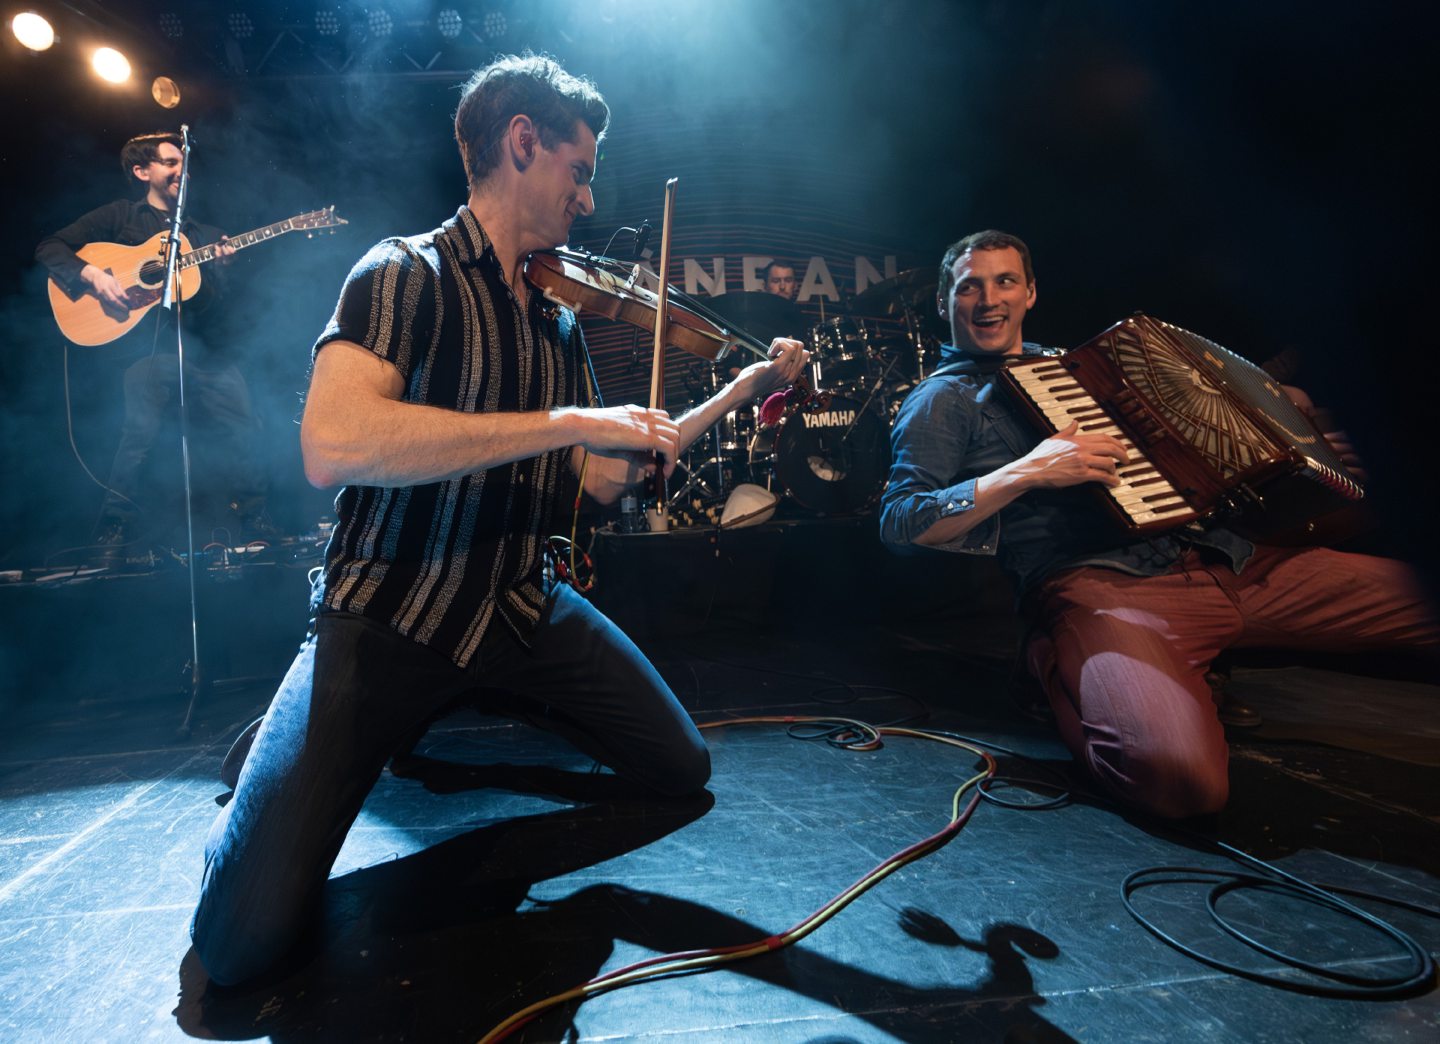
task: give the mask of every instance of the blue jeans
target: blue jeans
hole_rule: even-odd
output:
[[[618,628],[569,587],[557,586],[527,649],[498,617],[487,633],[478,654],[467,669],[371,620],[350,614],[322,613],[275,695],[238,780],[235,795],[211,827],[199,902],[190,928],[195,949],[213,982],[223,985],[245,981],[273,966],[295,942],[317,902],[345,837],[390,756],[461,693],[479,687],[504,691],[494,709],[556,732],[618,774],[667,796],[684,796],[702,789],[710,775],[709,753],[696,727],[652,665]]]

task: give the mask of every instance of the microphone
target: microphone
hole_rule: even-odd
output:
[[[633,252],[633,259],[638,261],[642,258],[645,247],[652,230],[649,220],[645,219],[636,234]]]

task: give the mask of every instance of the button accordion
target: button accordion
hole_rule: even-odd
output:
[[[1001,382],[1048,436],[1078,420],[1080,432],[1110,434],[1124,444],[1132,459],[1118,469],[1119,487],[1101,487],[1107,507],[1124,528],[1138,534],[1167,530],[1215,513],[1234,516],[1228,524],[1256,539],[1300,540],[1318,518],[1361,499],[1363,490],[1309,419],[1262,369],[1206,338],[1139,313],[1119,323],[1078,348],[1060,355],[1009,360],[1000,372]]]

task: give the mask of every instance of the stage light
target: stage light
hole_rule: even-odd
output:
[[[106,81],[117,84],[125,82],[131,75],[131,67],[127,58],[117,50],[109,47],[100,47],[92,54],[92,67],[96,74]]]
[[[503,36],[508,27],[507,19],[504,14],[498,11],[491,11],[485,15],[483,22],[483,28],[487,38],[494,39]]]
[[[23,46],[33,51],[41,51],[51,47],[55,39],[54,29],[47,20],[38,14],[26,11],[16,15],[11,22],[12,33]]]
[[[183,38],[183,24],[179,15],[172,12],[161,13],[158,19],[158,24],[162,35],[169,39],[175,40]]]
[[[437,27],[442,37],[452,39],[458,36],[463,26],[463,21],[458,11],[452,8],[447,8],[440,11],[437,17]]]
[[[372,8],[367,11],[367,23],[370,36],[377,38],[389,37],[393,30],[393,20],[389,11],[383,8]]]
[[[254,26],[248,14],[242,11],[236,11],[229,14],[227,20],[227,27],[231,35],[238,40],[246,40],[252,37],[254,33]]]
[[[339,11],[334,8],[318,8],[315,15],[315,24],[317,32],[323,36],[333,36],[338,34],[340,28]]]
[[[179,87],[173,79],[165,76],[160,76],[153,79],[151,91],[152,97],[162,108],[173,109],[178,106],[181,95]]]

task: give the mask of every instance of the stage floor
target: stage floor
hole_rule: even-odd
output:
[[[344,847],[325,897],[323,926],[290,966],[251,988],[212,988],[187,945],[204,838],[224,789],[216,774],[229,740],[269,699],[269,680],[222,687],[203,702],[190,738],[176,739],[184,699],[114,682],[104,690],[36,692],[12,708],[0,756],[1,1038],[20,1041],[232,1039],[383,1041],[474,1041],[514,1010],[655,953],[746,943],[790,927],[891,854],[943,827],[954,790],[975,768],[969,754],[937,743],[895,737],[868,753],[788,737],[782,727],[744,725],[708,731],[715,772],[706,798],[677,806],[636,798],[551,736],[465,710],[439,723],[423,743],[411,777],[383,776]],[[1051,811],[1016,811],[985,804],[949,845],[890,876],[793,947],[712,971],[641,983],[550,1011],[514,1040],[849,1041],[1434,1041],[1440,1028],[1440,996],[1431,989],[1402,1000],[1333,1000],[1267,986],[1197,963],[1146,934],[1120,904],[1126,874],[1162,863],[1237,869],[1208,843],[1215,837],[1311,880],[1440,908],[1440,794],[1434,686],[1309,669],[1237,670],[1236,682],[1268,715],[1266,730],[1234,737],[1232,805],[1192,835],[1145,823],[1084,797]],[[1008,659],[944,626],[713,629],[643,642],[686,706],[703,722],[755,714],[838,715],[881,724],[925,712],[921,725],[1004,745],[1064,774],[1067,758],[1046,724],[1020,715],[1006,695]],[[1393,944],[1356,924],[1285,897],[1235,895],[1222,903],[1242,923],[1326,966],[1366,977],[1397,972]],[[1225,939],[1206,919],[1201,889],[1179,885],[1141,892],[1140,903],[1167,928],[1213,955],[1296,982],[1311,981]],[[1440,921],[1364,901],[1433,952],[1440,948]],[[1344,724],[1364,705],[1369,732]],[[1324,732],[1327,705],[1342,725]]]

